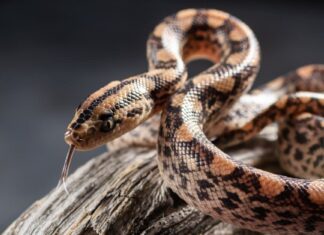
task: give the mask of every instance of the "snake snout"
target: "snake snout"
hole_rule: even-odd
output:
[[[65,132],[64,136],[64,140],[65,138],[66,143],[70,145],[73,144],[73,136],[72,138],[73,134],[73,131],[69,129]]]
[[[80,134],[76,132],[71,129],[69,129],[65,132],[64,136],[66,143],[70,145],[74,145],[76,146],[80,145],[80,144],[83,140],[80,135]]]

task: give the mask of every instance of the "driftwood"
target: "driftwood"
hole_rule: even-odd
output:
[[[70,194],[66,194],[63,188],[54,189],[44,197],[33,204],[5,230],[4,235],[19,234],[133,234],[256,234],[258,233],[240,229],[213,219],[188,206],[175,194],[165,187],[159,173],[156,162],[156,150],[140,147],[130,147],[107,152],[89,161],[70,176],[67,183]],[[270,134],[234,149],[227,150],[228,153],[246,163],[270,170],[278,169],[274,158],[275,142],[271,130]]]

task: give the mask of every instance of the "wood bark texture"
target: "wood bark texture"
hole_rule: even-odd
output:
[[[160,176],[156,161],[156,149],[130,146],[113,150],[94,158],[78,169],[69,177],[67,182],[69,193],[68,196],[62,187],[51,191],[46,196],[35,202],[6,229],[3,234],[8,235],[44,234],[48,235],[57,234],[119,234],[210,234],[259,234],[254,232],[237,228],[213,219],[188,206],[174,193],[165,186]],[[280,169],[276,162],[275,156],[276,142],[272,129],[269,133],[233,149],[226,150],[231,156],[251,165],[278,173]]]

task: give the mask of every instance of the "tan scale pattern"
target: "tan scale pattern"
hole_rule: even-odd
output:
[[[235,123],[235,114],[231,120],[227,119],[231,109],[245,91],[249,89],[257,73],[259,65],[259,50],[258,43],[252,31],[242,22],[226,13],[216,10],[205,10],[187,9],[167,18],[157,26],[149,38],[147,51],[150,71],[124,80],[119,83],[110,84],[89,96],[78,109],[65,137],[67,143],[79,150],[87,150],[113,140],[141,124],[158,112],[162,111],[160,133],[158,139],[159,150],[158,165],[165,183],[169,187],[190,205],[217,219],[253,230],[278,234],[288,234],[303,233],[320,234],[324,232],[324,204],[322,199],[324,195],[324,184],[322,180],[311,181],[276,175],[244,165],[236,161],[212,144],[202,131],[207,121],[213,119],[217,123]],[[252,137],[266,125],[276,120],[283,121],[285,117],[296,117],[306,111],[323,117],[323,101],[320,95],[295,96],[287,95],[287,98],[279,98],[260,111],[256,109],[257,114],[254,119],[228,137],[242,143],[247,136]],[[184,83],[187,77],[185,61],[203,56],[211,60],[216,64],[205,72]],[[264,90],[281,96],[293,79],[283,82],[279,79]],[[297,71],[300,77],[312,76],[315,70],[324,70],[315,66],[311,66]]]

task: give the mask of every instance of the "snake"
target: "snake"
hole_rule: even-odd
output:
[[[70,146],[63,168],[60,183],[65,183],[72,157],[76,150],[87,151],[112,141],[145,122],[155,115],[160,114],[161,118],[157,143],[157,163],[164,183],[189,205],[214,218],[240,227],[262,232],[281,234],[324,234],[324,179],[306,179],[290,177],[267,172],[244,164],[228,155],[218,146],[235,144],[251,138],[266,125],[274,121],[280,122],[280,130],[284,133],[281,139],[290,140],[289,145],[296,143],[298,148],[282,146],[283,152],[298,159],[310,153],[323,156],[323,138],[316,138],[316,127],[323,134],[324,99],[323,88],[324,67],[320,65],[310,65],[296,71],[292,77],[298,77],[292,91],[288,93],[287,84],[293,83],[294,79],[279,78],[261,90],[269,104],[251,112],[254,118],[241,125],[234,121],[249,112],[249,105],[241,106],[237,105],[251,88],[260,66],[260,51],[259,44],[252,30],[241,20],[223,11],[212,9],[185,9],[165,18],[151,33],[147,42],[148,71],[120,81],[113,81],[90,95],[77,107],[75,114],[65,133],[65,140]],[[188,80],[187,65],[190,61],[201,58],[209,60],[214,63],[211,67]],[[208,123],[215,123],[219,126],[232,120],[235,125],[225,128],[212,140],[206,136]],[[306,133],[290,130],[300,124],[304,124],[303,128],[315,135],[313,139]],[[269,103],[266,93],[277,92],[278,99]],[[310,142],[311,148],[307,144],[304,151],[301,142]]]

